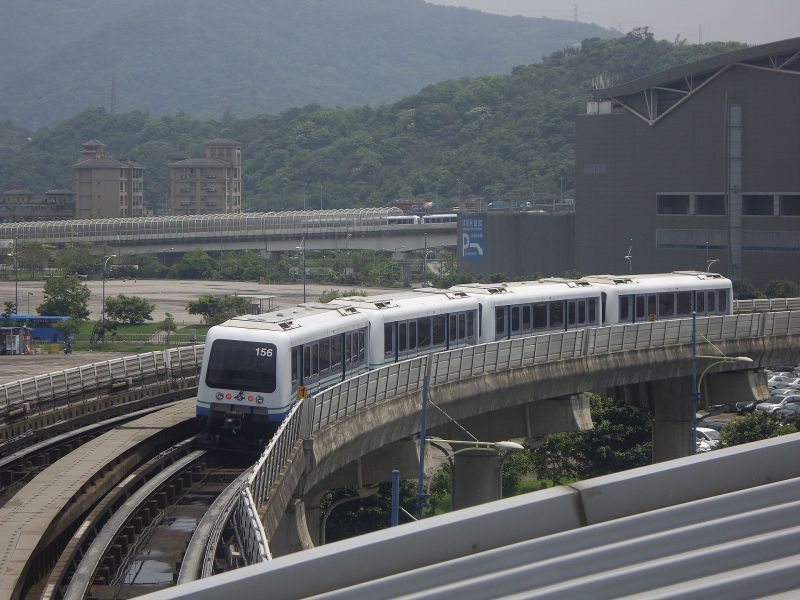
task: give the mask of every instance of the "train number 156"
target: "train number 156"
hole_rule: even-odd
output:
[[[273,349],[269,348],[259,347],[255,349],[257,356],[262,357],[272,358],[273,356]]]

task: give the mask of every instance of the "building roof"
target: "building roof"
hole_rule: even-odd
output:
[[[129,168],[133,167],[140,168],[144,168],[143,165],[135,161],[124,160],[124,161],[108,158],[102,159],[89,159],[81,161],[72,166],[76,169],[80,169],[91,168],[95,169],[114,168]]]
[[[242,144],[236,140],[221,138],[216,138],[206,142],[203,146],[234,146],[238,147]]]
[[[228,167],[232,166],[232,163],[225,161],[216,159],[196,158],[190,158],[188,159],[180,160],[170,163],[170,167]]]
[[[51,189],[44,193],[47,195],[75,195],[75,192],[71,190],[63,189]]]
[[[96,139],[92,139],[82,144],[82,147],[103,146],[104,148],[106,145],[102,142]]]
[[[800,70],[800,37],[788,39],[750,47],[686,64],[651,75],[646,76],[618,86],[593,90],[593,94],[596,99],[624,96],[658,86],[670,87],[670,83],[711,73],[724,67],[740,63],[756,66],[768,65],[771,69]]]
[[[28,190],[22,189],[13,189],[6,192],[5,193],[6,196],[15,196],[24,195],[33,196],[33,193]]]

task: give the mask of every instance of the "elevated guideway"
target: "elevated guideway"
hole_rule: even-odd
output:
[[[457,223],[425,223],[414,217],[404,218],[400,210],[388,208],[367,208],[317,211],[296,211],[208,215],[76,220],[0,224],[0,243],[8,245],[15,241],[32,240],[59,246],[88,242],[113,249],[129,249],[137,253],[181,253],[201,247],[208,251],[251,249],[265,253],[290,251],[294,252],[303,245],[308,250],[388,250],[394,252],[406,252],[428,248],[456,245]]]

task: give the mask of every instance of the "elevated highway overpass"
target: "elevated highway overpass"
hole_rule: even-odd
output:
[[[136,253],[180,253],[199,248],[209,251],[240,250],[255,250],[264,253],[294,251],[304,243],[307,250],[388,250],[396,253],[456,245],[457,222],[439,223],[408,222],[396,208],[366,208],[358,209],[254,213],[55,221],[0,224],[0,244],[9,245],[15,241],[36,241],[61,247],[86,242],[111,249],[128,249]]]

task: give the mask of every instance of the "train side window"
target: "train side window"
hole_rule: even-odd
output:
[[[692,292],[677,292],[676,313],[677,316],[686,316],[691,315],[691,302]]]
[[[326,338],[320,342],[319,347],[319,370],[321,374],[327,373],[330,367],[330,340]]]
[[[718,290],[718,302],[719,312],[727,313],[727,290]]]
[[[350,365],[352,356],[352,337],[349,333],[345,335],[344,353],[343,351],[344,357],[345,365]]]
[[[298,349],[295,347],[291,349],[291,380],[294,387],[298,382]]]
[[[521,326],[521,316],[520,314],[521,310],[521,306],[513,306],[509,308],[511,317],[510,316],[511,333],[519,333]]]
[[[706,297],[707,303],[706,301],[707,307],[707,313],[712,313],[716,312],[716,291],[708,291]]]
[[[647,315],[648,320],[651,320],[657,317],[657,294],[647,295],[648,308]]]
[[[415,351],[417,347],[417,320],[411,320],[407,322],[408,328],[408,351]]]
[[[466,313],[467,337],[469,343],[474,343],[475,339],[474,330],[474,321],[475,315],[474,311],[470,311]]]
[[[597,324],[597,309],[596,311],[597,299],[595,298],[589,298],[588,301],[588,323],[592,325]]]
[[[607,322],[606,321],[606,310],[607,296],[606,292],[601,292],[601,318],[603,323]]]
[[[458,313],[458,335],[459,341],[463,341],[467,338],[466,329],[466,313]]]
[[[568,326],[574,326],[576,323],[576,301],[572,300],[567,301],[567,318]]]
[[[586,324],[586,300],[579,300],[577,304],[577,308],[578,324]]]
[[[533,305],[533,329],[546,329],[548,325],[548,318],[547,303],[538,303]]]
[[[331,365],[332,369],[336,369],[340,370],[342,365],[342,335],[337,335],[331,339]]]
[[[696,312],[700,314],[705,313],[705,293],[701,291],[695,293],[695,298],[696,306],[695,308]]]
[[[398,352],[406,352],[408,344],[407,337],[407,322],[398,322]]]
[[[385,357],[389,357],[393,356],[394,352],[394,344],[393,331],[395,324],[393,323],[385,323],[384,326],[384,353]]]
[[[455,342],[457,339],[457,314],[451,314],[448,316],[449,320],[448,324],[449,332],[448,338],[450,342]]]
[[[431,317],[423,317],[418,320],[418,348],[428,348],[431,344]]]
[[[619,322],[628,322],[631,320],[631,316],[630,303],[631,297],[626,295],[627,296],[619,296]]]
[[[305,346],[303,349],[303,374],[304,380],[311,377],[311,350],[309,346]]]
[[[564,325],[564,303],[561,301],[549,302],[549,313],[550,321],[549,326],[553,328],[557,327],[562,329]]]
[[[658,295],[659,302],[658,311],[658,317],[670,317],[675,316],[675,294],[671,292],[669,293],[662,293]]]
[[[646,316],[645,307],[645,296],[635,296],[635,321],[645,320]]]
[[[352,336],[351,359],[352,364],[357,364],[359,355],[359,337],[358,332],[353,332]]]
[[[530,332],[532,327],[531,326],[531,305],[524,305],[522,308],[522,330],[526,332]]]
[[[446,317],[443,315],[432,317],[432,337],[433,345],[437,346],[445,344],[445,329]]]
[[[504,335],[506,331],[506,311],[507,307],[495,307],[495,332],[496,336]]]
[[[312,377],[315,377],[319,375],[319,353],[318,344],[314,343],[316,344],[311,345],[311,369]]]

